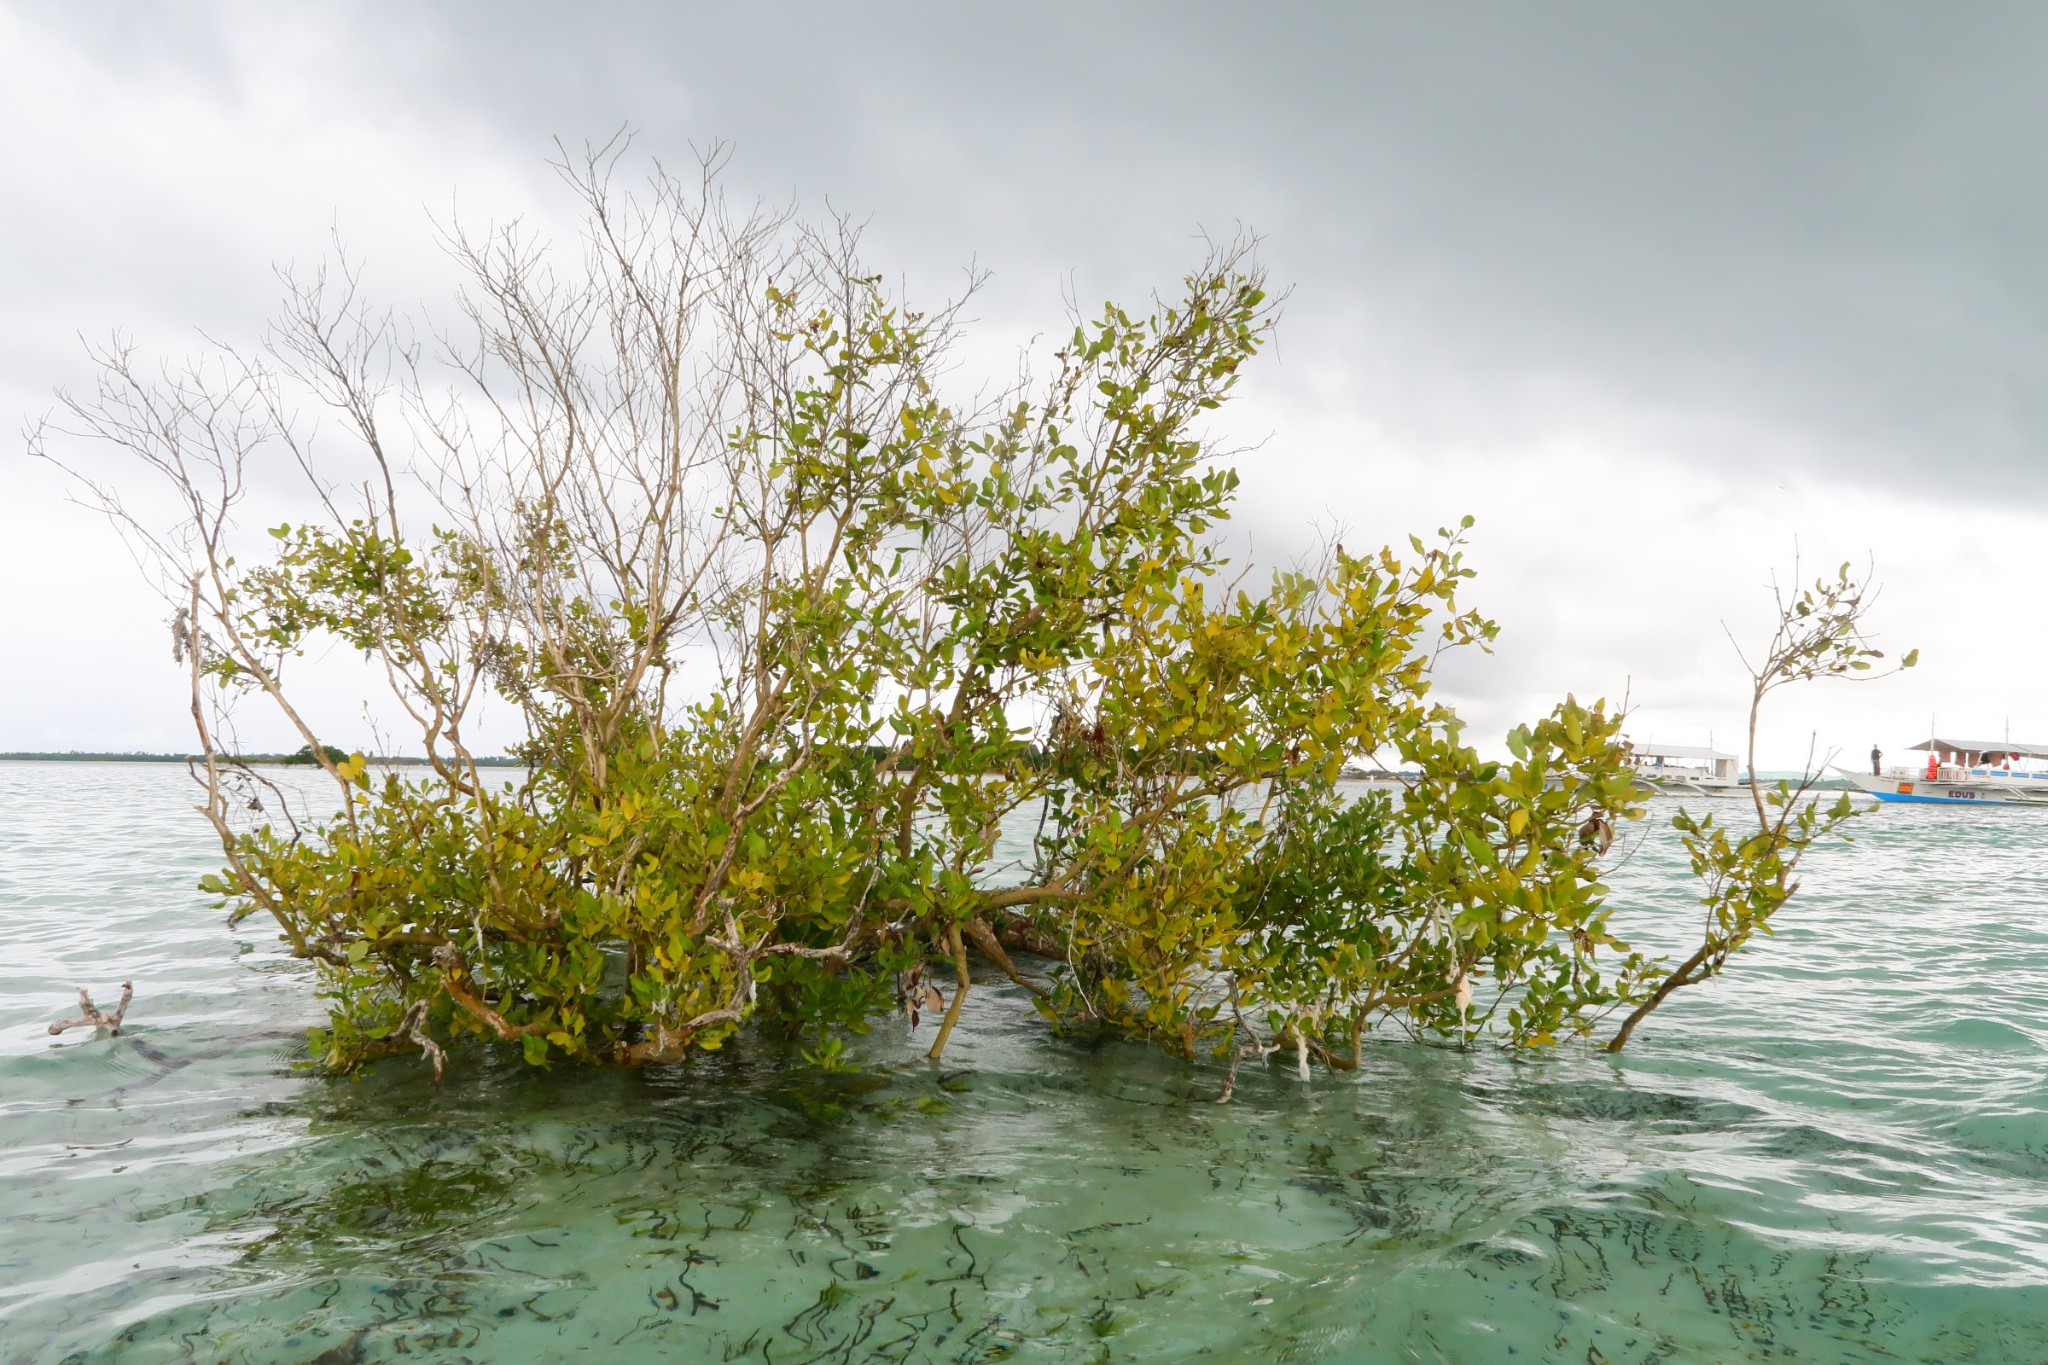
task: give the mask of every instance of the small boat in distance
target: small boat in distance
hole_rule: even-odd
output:
[[[2048,745],[1982,741],[1960,741],[1937,737],[1912,746],[1910,751],[1927,753],[1926,762],[1886,768],[1880,773],[1859,773],[1837,766],[1838,771],[1880,802],[1995,805],[2048,805]]]
[[[1629,761],[1636,771],[1637,785],[1657,795],[1735,795],[1738,790],[1737,773],[1738,757],[1709,747],[1628,744]]]

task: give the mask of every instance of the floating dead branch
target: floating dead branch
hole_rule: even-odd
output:
[[[110,1016],[105,1014],[95,1006],[87,990],[80,987],[79,1000],[82,1013],[78,1016],[50,1024],[47,1031],[52,1035],[58,1035],[71,1028],[89,1025],[105,1029],[114,1037],[120,1034],[122,1021],[133,996],[132,982],[123,982],[119,1004]]]

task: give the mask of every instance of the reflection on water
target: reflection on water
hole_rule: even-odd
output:
[[[1679,997],[1621,1062],[1574,1052],[1529,1060],[1386,1043],[1358,1076],[1248,1074],[1231,1105],[1215,1105],[1219,1076],[1115,1040],[1051,1037],[1007,983],[978,984],[944,1070],[927,1067],[902,1021],[879,1022],[855,1075],[823,1074],[763,1048],[646,1074],[551,1074],[464,1054],[438,1091],[415,1060],[395,1059],[361,1082],[318,1081],[288,1070],[315,1009],[305,975],[252,923],[231,933],[190,887],[209,859],[176,772],[128,766],[0,764],[0,1155],[0,1358],[29,1361],[703,1360],[790,1361],[2042,1361],[2048,1336],[2047,932],[2038,923],[2048,825],[2024,812],[1886,811],[1866,822],[1857,849],[1818,861],[1784,931],[1726,981]],[[1616,882],[1644,936],[1676,942],[1693,920],[1674,839],[1655,830]],[[47,1037],[80,983],[104,990],[132,977],[138,994],[123,1038]]]

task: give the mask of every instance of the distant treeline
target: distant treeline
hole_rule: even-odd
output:
[[[162,753],[65,751],[61,752],[0,752],[0,761],[163,763],[181,763],[200,760],[200,756]],[[305,751],[293,754],[264,753],[234,756],[227,761],[287,765],[311,765],[313,761]],[[369,761],[372,766],[427,766],[427,759],[415,757],[372,757]],[[506,757],[490,756],[474,758],[474,763],[480,767],[518,767],[524,765],[518,760]]]

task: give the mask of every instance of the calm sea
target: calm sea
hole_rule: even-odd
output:
[[[1052,1037],[1006,984],[978,985],[943,1070],[929,1069],[903,1021],[878,1021],[857,1076],[824,1075],[762,1048],[646,1074],[549,1074],[460,1053],[444,1088],[408,1057],[357,1081],[325,1081],[293,1070],[318,1009],[311,979],[254,920],[231,932],[192,886],[212,858],[181,771],[154,766],[0,763],[0,1355],[5,1361],[1099,1361],[2044,1362],[2048,1344],[2048,818],[2022,811],[1896,808],[1861,821],[1857,845],[1820,854],[1779,932],[1724,981],[1682,994],[1621,1061],[1570,1050],[1530,1059],[1385,1042],[1356,1076],[1248,1073],[1230,1105],[1214,1104],[1220,1077],[1133,1045]],[[1675,947],[1696,921],[1675,836],[1657,820],[1614,882],[1629,929]],[[109,1004],[126,978],[137,991],[123,1037],[47,1036],[83,984]]]

